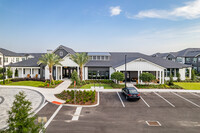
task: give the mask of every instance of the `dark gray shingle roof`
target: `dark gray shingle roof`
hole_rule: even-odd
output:
[[[6,66],[15,67],[38,67],[40,66],[36,63],[38,62],[40,57],[44,54],[46,53],[32,53],[29,55],[33,55],[34,57],[35,58],[30,58],[26,60],[20,62],[14,63],[12,63]]]
[[[161,57],[162,58],[166,57],[171,54],[172,55],[175,57],[195,57],[199,55],[200,55],[200,48],[189,48],[176,52],[162,53],[157,53],[152,55],[152,56],[157,57]]]
[[[88,61],[90,62],[86,63],[86,66],[90,67],[107,66],[107,67],[111,66],[115,68],[124,64],[125,62],[125,55],[127,55],[127,63],[140,58],[144,59],[160,66],[166,68],[181,68],[190,66],[188,65],[183,64],[168,60],[157,57],[148,56],[140,53],[128,53],[114,52],[110,52],[111,55],[110,60],[111,61]]]
[[[88,56],[110,56],[110,53],[108,52],[88,52]]]
[[[76,52],[72,49],[62,45],[60,45],[59,48],[62,48],[71,54],[74,55]]]
[[[189,48],[176,52],[178,53],[177,56],[180,57],[194,57],[199,55],[200,53],[200,48]]]
[[[1,53],[6,56],[13,56],[15,57],[18,56],[16,57],[23,56],[22,54],[13,52],[9,50],[2,48],[0,48],[0,53]]]

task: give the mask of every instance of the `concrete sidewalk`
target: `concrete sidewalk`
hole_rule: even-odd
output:
[[[29,89],[34,90],[39,92],[44,96],[46,100],[50,102],[55,101],[62,103],[66,102],[65,101],[57,98],[53,95],[56,94],[58,94],[62,92],[62,91],[67,89],[70,86],[71,82],[68,78],[67,80],[64,80],[64,82],[60,84],[60,85],[55,88],[41,88],[37,87],[23,86],[8,86],[0,85],[0,88],[18,88]]]

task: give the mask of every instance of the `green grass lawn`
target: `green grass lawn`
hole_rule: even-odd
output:
[[[174,82],[174,84],[178,85],[185,89],[190,90],[200,90],[200,83],[195,83],[181,82]]]
[[[96,86],[103,86],[105,90],[106,89],[112,89],[113,87],[111,85],[107,84],[96,84],[95,85]],[[88,84],[84,85],[79,89],[90,89],[92,85],[93,87],[94,85],[95,84]]]
[[[5,85],[9,85],[22,86],[28,86],[39,87],[40,84],[45,82],[39,81],[20,81],[18,82],[12,82]]]

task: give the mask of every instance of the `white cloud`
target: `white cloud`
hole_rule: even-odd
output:
[[[141,11],[136,15],[132,16],[127,14],[127,17],[130,18],[153,18],[170,19],[175,19],[179,18],[188,19],[193,19],[200,18],[200,0],[193,0],[195,1],[185,3],[185,5],[180,7],[175,8],[171,10],[159,10],[153,9],[149,10]]]
[[[110,7],[110,10],[111,16],[115,16],[120,14],[122,10],[121,11],[120,6],[115,6],[117,7]]]

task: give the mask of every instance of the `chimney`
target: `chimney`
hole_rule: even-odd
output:
[[[47,48],[47,53],[52,53],[53,51],[54,50],[48,49]]]

